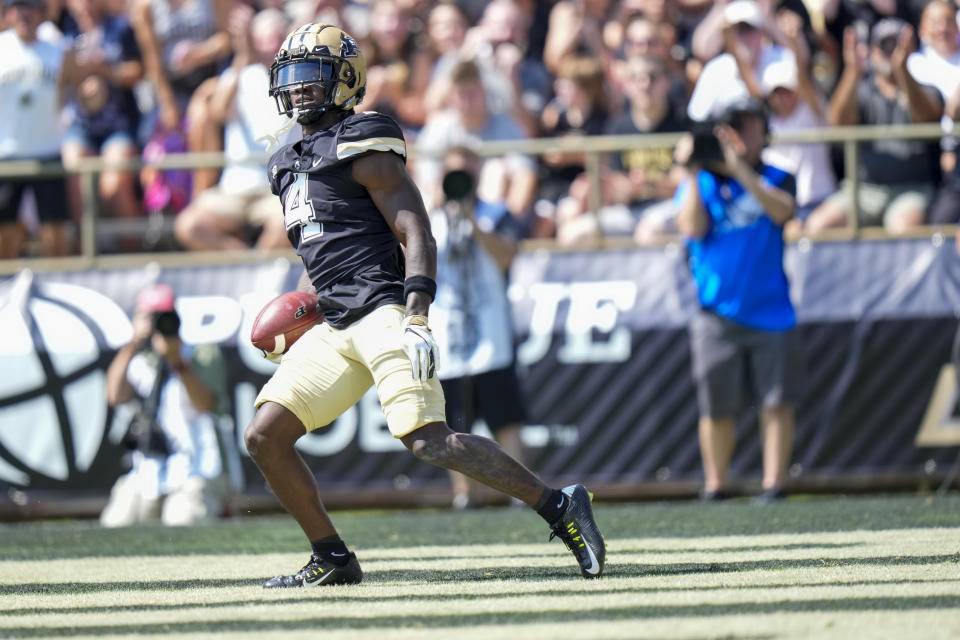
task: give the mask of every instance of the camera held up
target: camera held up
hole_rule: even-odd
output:
[[[179,316],[176,311],[161,311],[153,313],[153,327],[156,332],[165,337],[178,337],[181,322]]]
[[[442,187],[444,195],[447,201],[463,201],[472,197],[474,193],[474,178],[468,171],[461,169],[454,169],[447,172],[444,176],[442,183]]]
[[[472,225],[467,223],[475,204],[476,186],[474,175],[464,168],[449,168],[445,173],[441,184],[445,202],[442,208],[447,218],[448,239],[449,249],[452,255],[463,255],[470,250],[472,239]]]
[[[765,124],[767,117],[766,108],[762,102],[753,98],[747,98],[728,105],[717,117],[702,121],[695,121],[690,123],[690,130],[693,136],[693,147],[686,165],[695,165],[703,167],[707,167],[724,164],[724,158],[720,143],[715,133],[716,126],[726,124],[739,131],[743,124],[745,116],[753,116],[762,118]]]
[[[714,132],[718,122],[713,120],[691,123],[691,132],[693,136],[693,146],[686,165],[695,165],[705,167],[723,163],[724,159],[720,144]]]

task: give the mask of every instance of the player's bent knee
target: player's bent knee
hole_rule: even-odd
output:
[[[288,410],[280,405],[269,401],[262,406],[244,431],[244,443],[248,452],[254,460],[267,458],[293,447],[297,439],[305,434],[306,430],[298,418]]]
[[[255,460],[268,459],[283,449],[291,445],[276,436],[271,424],[255,420],[249,424],[244,433],[244,443],[250,456]]]
[[[244,443],[247,451],[254,460],[262,456],[269,445],[269,441],[264,432],[260,429],[255,421],[249,424],[244,432]]]

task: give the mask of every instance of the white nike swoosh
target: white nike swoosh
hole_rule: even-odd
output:
[[[316,167],[322,162],[323,158],[317,158],[319,159],[315,159],[312,164],[312,168],[314,168]]]
[[[343,557],[347,555],[347,553],[330,552],[331,557],[332,556],[339,557]]]
[[[598,574],[600,570],[600,566],[594,553],[592,549],[589,544],[583,543],[586,549],[591,561],[591,565],[585,568],[586,571],[592,575]]]
[[[565,497],[562,493],[562,495],[560,503],[557,504],[557,508],[559,509],[560,508],[564,505],[565,501]]]

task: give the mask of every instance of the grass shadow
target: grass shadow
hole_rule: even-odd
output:
[[[328,628],[332,623],[339,629],[377,629],[384,630],[402,628],[438,629],[485,625],[536,625],[548,620],[552,623],[595,621],[599,624],[613,620],[642,620],[656,618],[693,618],[713,616],[757,615],[808,612],[902,611],[928,609],[950,609],[960,607],[960,598],[953,596],[916,596],[912,597],[868,597],[845,599],[811,599],[780,602],[751,602],[685,605],[643,605],[587,610],[536,612],[493,612],[459,613],[455,615],[387,615],[372,617],[324,615],[313,618],[292,620],[220,620],[177,622],[154,624],[127,624],[80,626],[35,626],[9,627],[1,629],[7,638],[134,635],[247,632],[264,633]]]
[[[889,556],[842,558],[777,559],[733,562],[673,563],[660,565],[638,564],[609,564],[606,570],[606,576],[630,576],[639,577],[655,575],[676,575],[702,573],[716,573],[809,568],[868,566],[919,565],[929,565],[960,562],[960,552],[952,554]]]
[[[325,590],[322,595],[305,595],[305,591],[291,591],[289,600],[257,598],[232,599],[191,604],[179,603],[157,604],[125,604],[93,606],[47,607],[26,607],[14,610],[0,611],[0,616],[15,617],[33,615],[106,614],[121,612],[170,611],[181,611],[194,608],[211,609],[248,606],[298,604],[309,602],[324,604],[334,602],[363,604],[374,601],[381,604],[395,600],[407,604],[417,602],[444,602],[461,601],[468,597],[461,593],[421,595],[406,595],[395,597],[385,597],[381,595],[356,595],[357,588],[344,587],[336,590]],[[589,590],[590,595],[618,595],[626,593],[648,594],[693,592],[738,591],[761,588],[768,591],[804,588],[828,587],[867,587],[891,585],[910,585],[960,582],[958,579],[938,579],[866,580],[835,582],[796,582],[785,584],[743,585],[739,586],[721,585],[702,585],[686,587],[643,586],[633,585]],[[532,590],[521,588],[468,596],[472,600],[487,600],[527,596],[562,597],[571,595],[571,591],[566,589]]]
[[[719,573],[802,568],[890,565],[928,565],[960,562],[960,553],[919,556],[892,556],[849,558],[778,559],[732,562],[674,563],[658,565],[609,562],[604,573],[608,577],[647,577],[655,575],[677,575],[703,573]],[[399,570],[373,570],[366,573],[367,581],[414,582],[462,581],[467,582],[499,581],[503,580],[540,581],[572,578],[576,570],[570,567],[514,566],[502,568]],[[181,590],[199,588],[219,588],[227,586],[259,586],[258,579],[232,579],[215,578],[144,581],[38,583],[0,584],[0,595],[76,594],[115,591]]]
[[[746,504],[706,505],[689,502],[646,503],[641,505],[600,503],[596,507],[597,519],[609,541],[622,537],[673,538],[895,529],[925,527],[960,527],[960,494],[950,495],[930,500],[915,496],[885,496],[865,498],[824,497],[805,500],[793,499],[761,509]],[[29,560],[90,557],[171,556],[180,557],[199,554],[258,554],[303,551],[306,547],[301,531],[291,517],[238,518],[187,528],[152,525],[106,530],[91,522],[47,522],[0,526],[0,557],[9,560]],[[342,536],[354,549],[408,547],[411,540],[433,545],[537,543],[546,539],[548,532],[538,517],[509,508],[492,508],[467,513],[443,510],[336,512],[333,517]]]

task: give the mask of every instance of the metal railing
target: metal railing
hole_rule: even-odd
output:
[[[171,154],[156,162],[144,163],[138,159],[108,162],[99,157],[81,158],[69,173],[61,164],[24,161],[0,162],[0,179],[18,177],[51,178],[73,173],[79,175],[83,206],[80,224],[81,254],[70,258],[34,258],[0,261],[0,273],[12,273],[26,266],[37,270],[135,264],[159,260],[169,264],[256,261],[279,256],[290,257],[290,252],[282,250],[271,251],[195,252],[116,256],[99,256],[97,245],[97,228],[100,218],[99,202],[97,194],[97,175],[106,170],[138,170],[145,167],[160,169],[222,168],[232,164],[266,163],[269,153],[255,154],[241,158],[230,158],[218,152]],[[633,149],[668,148],[675,146],[682,134],[678,133],[605,136],[571,136],[513,141],[493,141],[484,143],[475,150],[482,156],[498,156],[510,153],[541,155],[552,152],[576,152],[585,154],[585,170],[591,186],[590,203],[595,214],[602,201],[600,174],[603,154]],[[843,145],[845,177],[854,194],[858,187],[858,146],[866,142],[895,139],[934,140],[952,135],[960,136],[960,124],[947,132],[939,123],[926,124],[829,127],[773,134],[770,143],[826,143]],[[864,230],[859,227],[857,200],[854,196],[847,228],[828,231],[814,238],[824,240],[887,237],[881,229]],[[592,247],[623,246],[629,240],[598,237]],[[954,234],[954,227],[928,228],[916,232],[923,235],[934,233]],[[550,248],[552,241],[531,241],[530,246]],[[412,147],[410,157],[435,155]]]

